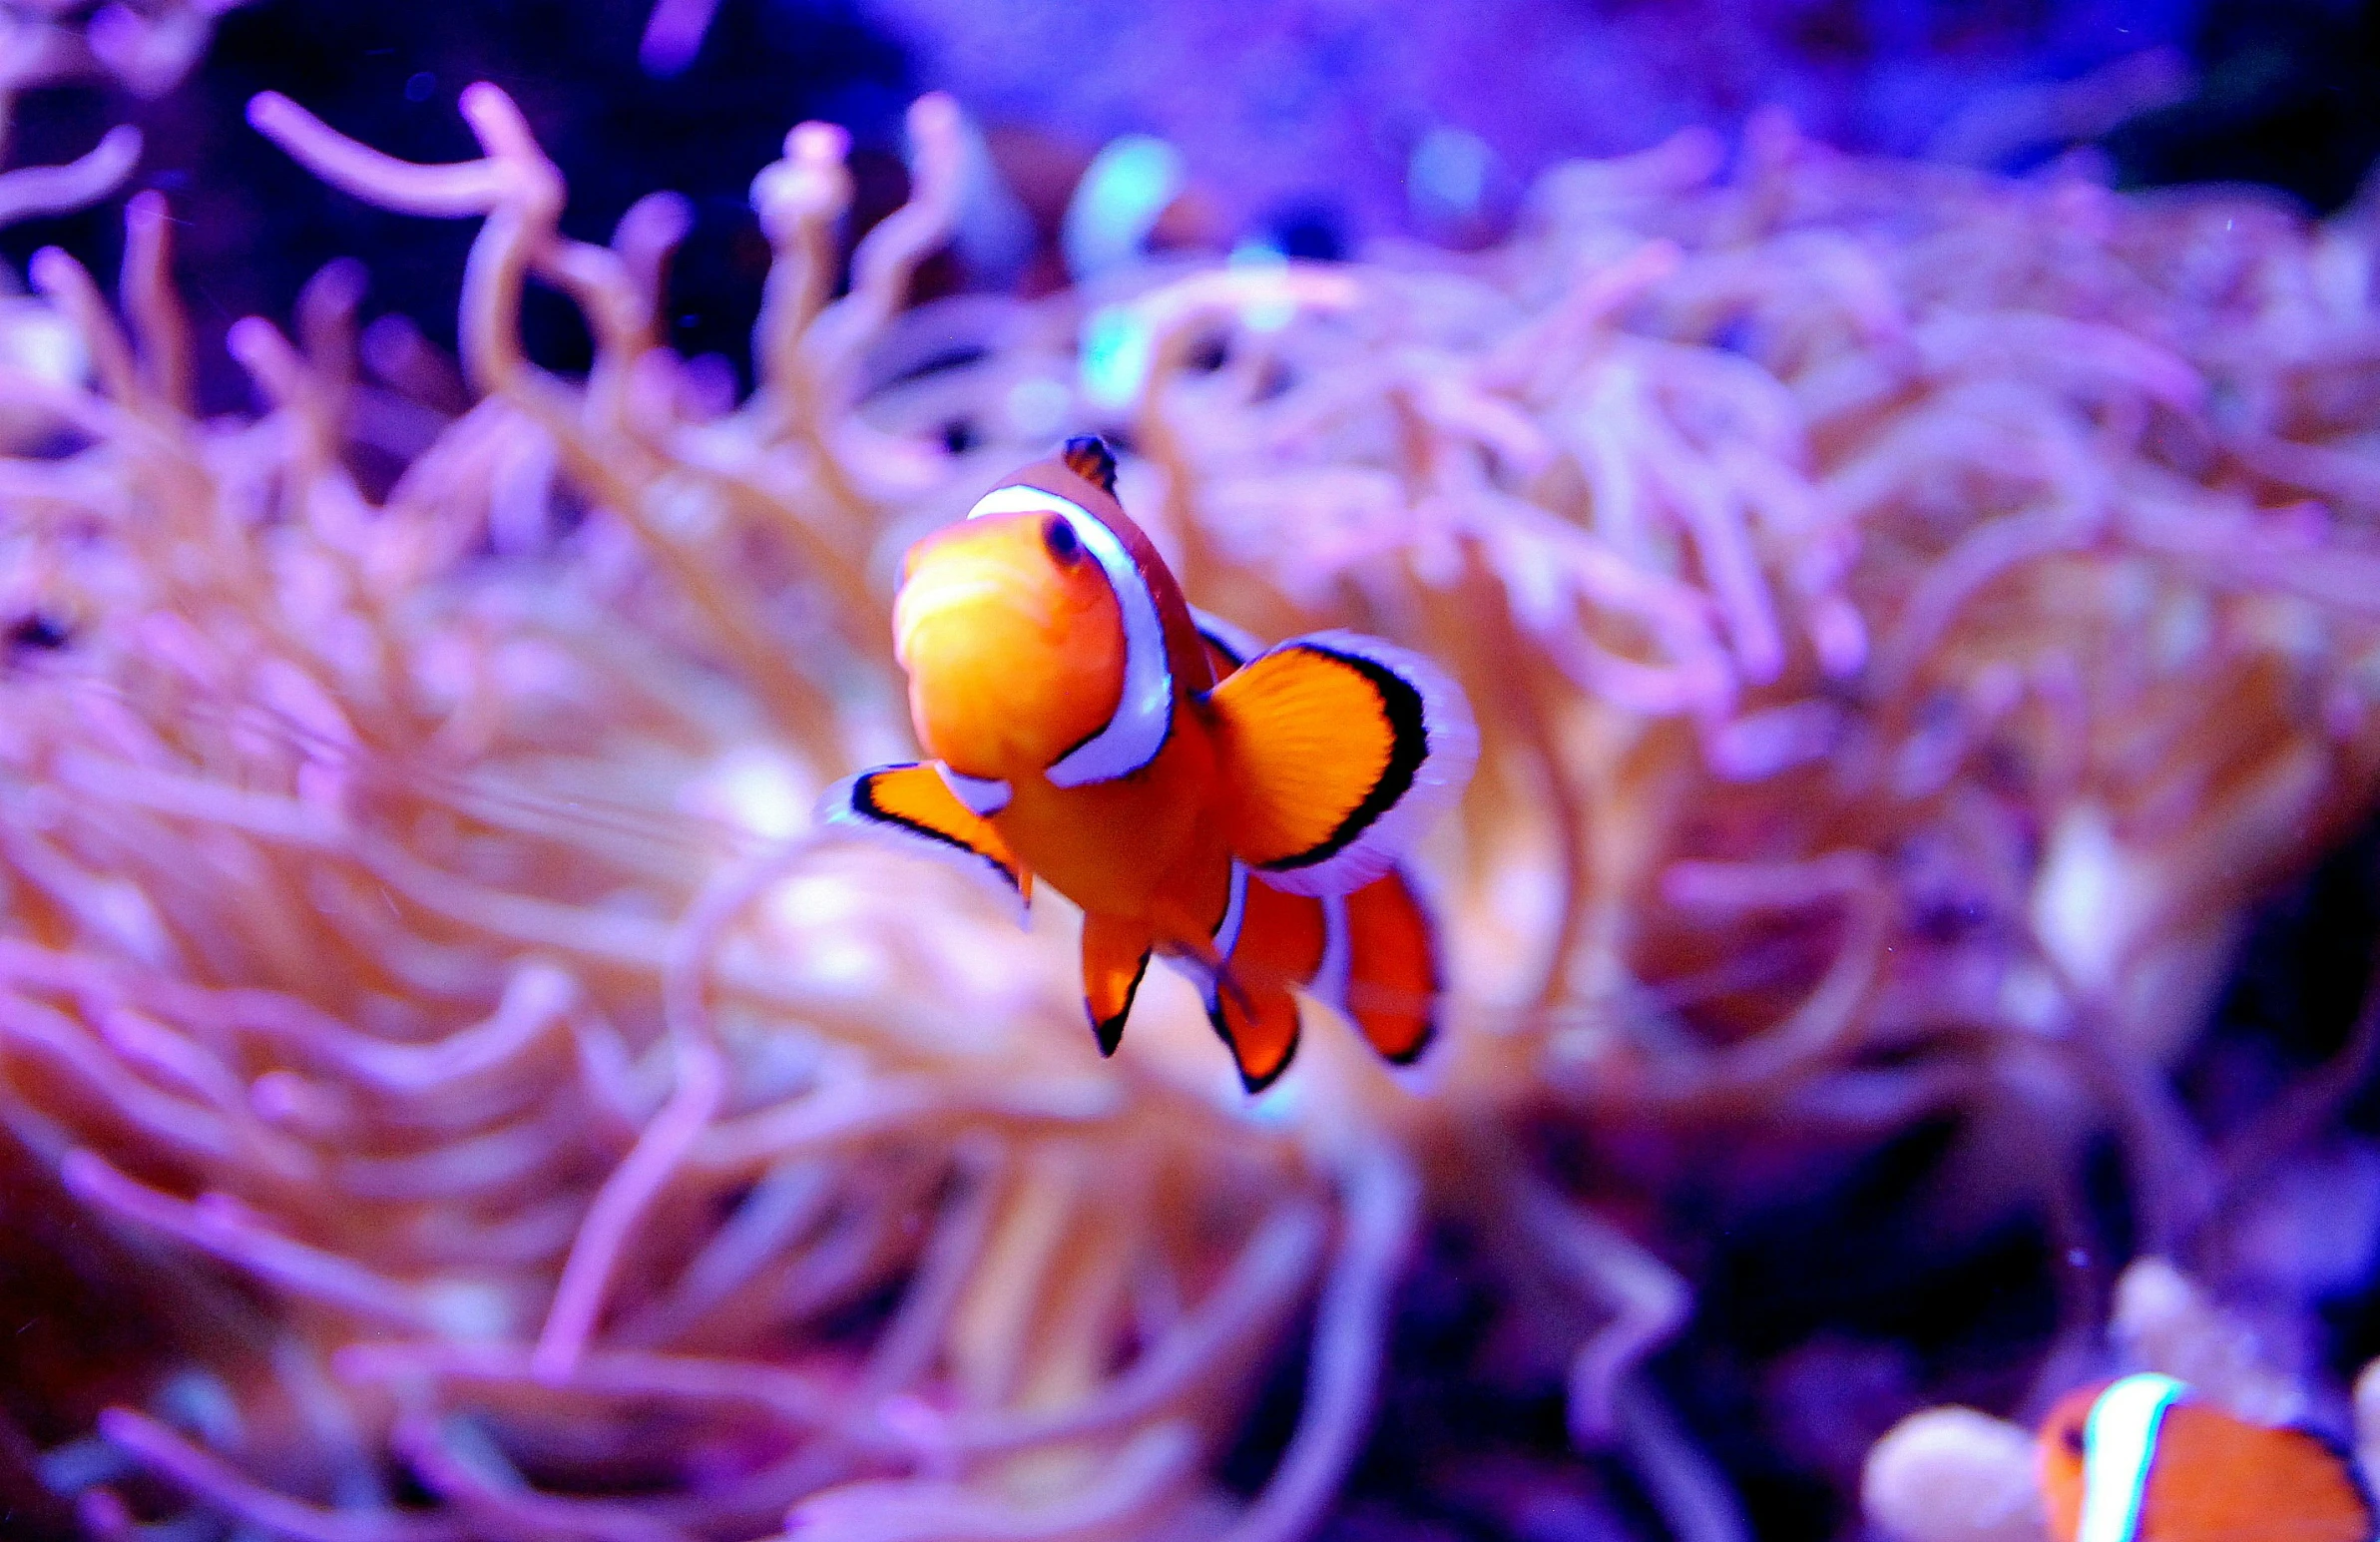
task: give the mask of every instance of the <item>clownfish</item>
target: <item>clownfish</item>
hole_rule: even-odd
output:
[[[1086,436],[1017,473],[908,553],[894,608],[896,655],[907,675],[912,724],[931,761],[882,767],[839,781],[821,800],[824,821],[912,841],[994,875],[1024,904],[1037,876],[1082,909],[1081,960],[1086,1011],[1102,1055],[1114,1054],[1152,953],[1166,957],[1201,986],[1208,1015],[1251,1094],[1272,1084],[1290,1064],[1300,1033],[1294,987],[1336,1006],[1389,1062],[1411,1063],[1431,1042],[1441,981],[1432,919],[1399,858],[1429,817],[1461,793],[1477,758],[1477,733],[1461,690],[1424,658],[1384,642],[1339,631],[1304,636],[1261,651],[1226,625],[1192,613],[1168,565],[1115,497],[1115,460],[1101,439]]]
[[[2163,1375],[2136,1374],[2105,1385],[2080,1389],[2061,1400],[2044,1420],[2039,1439],[2040,1481],[2055,1542],[2369,1542],[2375,1535],[2374,1509],[2347,1456],[2308,1428],[2257,1425],[2191,1397],[2185,1385]]]

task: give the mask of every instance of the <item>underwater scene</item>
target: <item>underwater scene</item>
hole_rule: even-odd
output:
[[[0,0],[0,1542],[2370,1542],[2380,1534],[2380,23],[2351,0]]]

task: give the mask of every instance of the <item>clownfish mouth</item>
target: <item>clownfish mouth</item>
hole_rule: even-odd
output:
[[[1069,748],[1094,734],[1113,712],[1123,688],[1111,601],[1107,627],[1049,574],[1037,535],[1028,552],[1008,549],[1016,543],[955,542],[922,550],[894,603],[895,654],[908,676],[912,722],[932,755],[981,777],[1007,777],[1043,770]]]
[[[894,608],[895,657],[912,676],[970,661],[974,655],[1064,647],[1064,628],[1048,599],[1011,574],[986,570],[990,565],[947,560],[925,565],[902,585]]]

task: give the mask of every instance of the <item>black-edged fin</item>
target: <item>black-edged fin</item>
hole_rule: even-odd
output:
[[[1345,894],[1386,872],[1435,815],[1461,794],[1477,759],[1477,731],[1461,689],[1427,659],[1394,645],[1351,633],[1327,632],[1291,640],[1260,654],[1221,682],[1207,697],[1218,727],[1225,832],[1233,852],[1284,891],[1312,894]]]
[[[1113,1056],[1119,1044],[1134,1000],[1147,969],[1153,947],[1150,932],[1145,925],[1090,912],[1085,915],[1082,936],[1082,965],[1086,1011],[1103,1056]]]
[[[1296,1002],[1288,991],[1276,985],[1242,983],[1228,977],[1217,981],[1207,999],[1209,1022],[1230,1051],[1245,1091],[1252,1095],[1266,1090],[1288,1070],[1298,1047],[1301,1026]]]
[[[933,764],[899,764],[863,771],[833,784],[821,798],[818,813],[820,823],[898,842],[913,850],[921,850],[950,860],[977,876],[994,882],[1020,907],[1030,900],[1031,876],[988,820],[964,806]]]
[[[1443,988],[1434,919],[1409,874],[1400,866],[1346,895],[1323,900],[1327,925],[1324,974],[1337,992],[1335,1001],[1377,1053],[1394,1065],[1411,1065],[1428,1049],[1437,1031],[1436,1013]]]
[[[1219,966],[1205,982],[1204,999],[1210,1023],[1232,1055],[1244,1088],[1252,1094],[1271,1086],[1288,1068],[1298,1047],[1301,1019],[1289,988],[1310,978],[1322,949],[1322,924],[1316,900],[1284,893],[1252,878],[1245,864],[1233,861],[1224,913],[1212,931],[1212,944]]]
[[[1115,491],[1117,464],[1113,453],[1103,439],[1096,435],[1084,435],[1067,439],[1060,454],[1063,462],[1079,476],[1113,497]]]

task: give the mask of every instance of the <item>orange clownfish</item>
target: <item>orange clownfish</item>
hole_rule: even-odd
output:
[[[869,770],[830,788],[820,810],[825,821],[906,838],[995,874],[1024,901],[1036,874],[1081,907],[1085,1008],[1103,1054],[1113,1054],[1153,950],[1180,966],[1202,987],[1209,1016],[1251,1093],[1280,1077],[1298,1044],[1295,986],[1340,1007],[1383,1057],[1407,1064],[1429,1044],[1440,981],[1431,920],[1397,859],[1428,818],[1461,792],[1476,760],[1477,734],[1461,691],[1425,659],[1381,641],[1332,631],[1257,652],[1225,626],[1193,615],[1170,569],[1114,496],[1115,461],[1102,440],[1088,436],[1016,474],[908,554],[893,614],[897,656],[908,675],[912,723],[932,762]]]
[[[2310,1429],[2257,1425],[2190,1397],[2184,1385],[2162,1375],[2139,1374],[2071,1393],[2055,1406],[2043,1423],[2038,1446],[2042,1489],[2055,1542],[2370,1542],[2376,1532],[2372,1504],[2347,1457]]]

